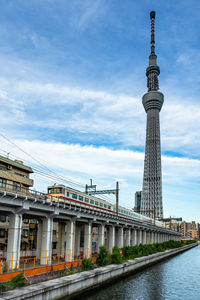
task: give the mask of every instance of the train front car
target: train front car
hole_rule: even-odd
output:
[[[91,196],[85,193],[69,187],[67,187],[63,185],[54,185],[48,187],[48,201],[59,202],[67,204],[69,204],[72,206],[81,207],[98,211],[102,211],[106,213],[113,214],[113,205],[107,201],[101,199],[94,196]]]
[[[65,186],[63,185],[54,185],[52,186],[48,186],[47,191],[47,201],[50,202],[60,202],[61,197],[64,196],[64,192]]]

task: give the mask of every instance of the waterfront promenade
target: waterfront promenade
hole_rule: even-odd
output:
[[[164,252],[160,252],[150,255],[137,258],[126,262],[121,264],[114,264],[93,270],[75,274],[70,276],[67,276],[42,283],[33,285],[7,292],[2,294],[0,300],[5,299],[10,299],[20,300],[24,299],[39,300],[46,299],[50,300],[58,299],[62,297],[67,297],[63,299],[70,299],[76,295],[82,299],[82,292],[91,292],[95,289],[109,283],[110,288],[113,281],[122,279],[123,277],[127,278],[129,274],[137,272],[154,264],[158,263],[175,255],[179,254],[196,246],[197,246],[197,243],[194,244],[188,245],[178,248],[167,250]],[[128,298],[114,298],[117,299],[130,299]],[[109,295],[113,300],[112,294]],[[105,299],[104,296],[100,299]],[[147,299],[145,298],[137,298],[140,299]]]

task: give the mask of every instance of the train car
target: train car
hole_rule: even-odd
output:
[[[97,210],[101,210],[105,211],[109,213],[113,213],[113,205],[107,201],[101,199],[87,194],[72,188],[64,186],[65,185],[54,185],[48,187],[48,201],[51,201],[68,203],[72,205],[80,206],[91,207]]]
[[[76,206],[79,206],[87,208],[92,208],[97,211],[103,211],[111,214],[116,213],[116,206],[109,202],[105,200],[87,194],[72,188],[64,186],[65,185],[54,185],[52,186],[48,186],[48,192],[47,201],[51,201],[65,203]],[[152,219],[148,217],[135,212],[133,210],[125,208],[126,207],[119,206],[118,209],[118,215],[127,218],[136,219],[134,220],[140,221],[145,223],[154,224],[161,227],[164,227],[164,223],[161,222],[157,220]]]

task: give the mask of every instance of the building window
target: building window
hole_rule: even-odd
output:
[[[73,199],[77,199],[77,194],[72,193],[72,197]]]
[[[0,221],[2,222],[6,222],[6,216],[1,216]]]
[[[14,174],[15,174],[22,177],[27,178],[28,178],[28,176],[17,172],[14,172]]]
[[[8,169],[6,167],[0,166],[0,170],[6,171]]]
[[[20,183],[16,182],[13,182],[13,190],[16,191],[20,191],[21,187],[20,189]]]
[[[0,229],[0,238],[4,238],[5,236],[5,229]]]
[[[5,189],[6,185],[7,180],[3,178],[0,178],[0,187],[4,187]]]

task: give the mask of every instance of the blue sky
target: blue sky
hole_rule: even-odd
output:
[[[0,28],[0,91],[1,113],[0,124],[2,133],[37,159],[59,174],[85,185],[91,177],[99,187],[112,188],[118,179],[120,183],[120,203],[129,207],[134,206],[134,193],[142,187],[146,116],[141,100],[143,94],[147,91],[145,71],[150,51],[150,23],[149,12],[156,9],[156,51],[161,72],[159,79],[160,89],[165,94],[165,102],[161,112],[162,159],[163,179],[163,199],[165,216],[181,216],[185,219],[200,221],[199,215],[200,207],[199,199],[200,167],[199,151],[200,147],[199,131],[200,125],[199,83],[200,79],[200,48],[199,33],[200,29],[199,16],[200,3],[196,1],[173,0],[163,1],[101,0],[59,1],[48,0],[10,1],[1,1]],[[31,162],[31,158],[0,137],[0,151],[8,152]],[[35,188],[45,191],[47,185],[53,183],[35,175]]]

